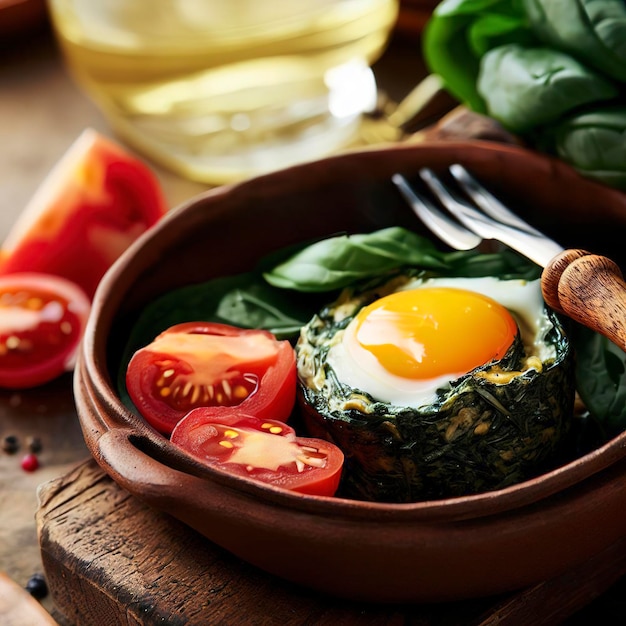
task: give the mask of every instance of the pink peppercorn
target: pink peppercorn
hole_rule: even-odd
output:
[[[21,466],[24,471],[31,472],[36,471],[39,467],[39,461],[37,455],[33,453],[28,453],[23,457],[21,462]]]

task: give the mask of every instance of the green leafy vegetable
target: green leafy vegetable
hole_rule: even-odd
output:
[[[626,190],[626,105],[622,106],[600,109],[567,118],[555,128],[545,131],[544,142],[552,142],[551,148],[559,157],[568,162],[585,176],[592,178],[616,188]]]
[[[555,121],[577,108],[591,103],[607,101],[617,96],[618,90],[612,83],[583,65],[568,55],[549,48],[524,48],[516,44],[509,44],[491,50],[483,56],[477,84],[479,92],[485,101],[489,115],[511,130],[518,132],[526,132],[537,126],[542,126]]]
[[[626,81],[626,3],[622,0],[524,0],[524,5],[533,31],[540,41],[557,49],[565,51],[597,70],[610,76],[618,81]]]
[[[439,77],[449,93],[472,110],[492,116],[511,132],[517,133],[528,146],[553,155],[574,167],[584,175],[620,189],[626,189],[624,170],[624,136],[619,129],[626,127],[626,3],[622,0],[443,0],[433,11],[424,31],[423,49],[426,66]],[[553,126],[561,122],[565,123],[556,141]],[[593,119],[596,113],[604,119],[598,123]],[[609,107],[613,110],[610,120],[605,111]]]
[[[187,286],[168,292],[146,307],[135,324],[131,338],[133,348],[149,343],[159,333],[173,325],[187,321],[209,321],[249,328],[262,328],[270,331],[280,338],[294,336],[309,318],[312,304],[305,299],[291,297],[284,291],[273,287],[264,282],[258,273],[252,272],[214,279],[205,283]]]
[[[576,376],[579,395],[589,410],[594,420],[599,423],[609,438],[626,429],[626,354],[619,348],[605,337],[577,324],[574,329],[574,342],[577,354]]]
[[[471,277],[494,276],[504,279],[521,278],[519,279],[533,280],[540,277],[541,268],[527,258],[508,248],[503,248],[497,252],[487,253],[480,253],[475,251],[465,252],[454,252],[446,254],[445,258],[449,268],[444,275]]]
[[[264,273],[264,277],[272,286],[306,292],[318,292],[329,291],[343,287],[372,276],[377,275],[408,265],[415,265],[427,269],[444,269],[446,265],[441,254],[431,241],[401,227],[392,227],[367,234],[345,235],[322,240],[307,247],[283,263]]]
[[[485,112],[485,103],[476,88],[476,80],[478,76],[480,60],[486,51],[504,43],[513,42],[524,43],[529,41],[530,34],[522,6],[521,0],[444,0],[435,8],[423,34],[423,47],[424,57],[429,70],[442,78],[448,91],[461,102],[477,112]]]

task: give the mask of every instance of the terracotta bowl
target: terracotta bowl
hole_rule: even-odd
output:
[[[107,274],[98,290],[75,377],[76,402],[86,443],[98,464],[122,487],[156,509],[168,512],[222,547],[262,569],[299,584],[345,598],[381,602],[419,602],[444,601],[497,594],[545,580],[587,560],[626,534],[626,434],[620,435],[590,453],[537,478],[503,490],[452,499],[405,504],[386,504],[300,495],[203,467],[173,446],[121,403],[114,381],[133,320],[147,303],[173,288],[251,269],[260,256],[296,242],[340,232],[364,232],[396,224],[420,230],[418,223],[389,180],[394,171],[411,175],[426,165],[438,170],[455,161],[466,165],[528,219],[567,246],[584,248],[612,256],[620,263],[618,249],[611,249],[606,233],[626,228],[626,195],[581,178],[564,164],[519,148],[485,142],[406,145],[352,153],[293,168],[207,192],[175,210],[131,248]]]

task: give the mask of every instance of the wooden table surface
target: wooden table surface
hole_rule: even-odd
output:
[[[106,135],[112,136],[107,124],[91,102],[77,89],[67,74],[50,33],[46,28],[25,40],[0,49],[0,239],[4,238],[13,222],[50,169],[84,128],[92,127]],[[15,455],[0,450],[0,570],[21,587],[25,586],[32,575],[43,571],[35,520],[38,505],[37,490],[75,471],[89,459],[74,408],[70,374],[51,384],[28,392],[0,392],[0,438],[15,435],[21,447]],[[423,75],[418,42],[404,36],[394,41],[375,69],[381,86],[395,98],[403,96]],[[153,166],[163,185],[170,206],[174,206],[202,190],[205,186],[187,181]],[[20,461],[32,437],[41,440],[40,468],[30,474],[21,469]],[[599,604],[617,619],[626,619],[623,605],[613,593],[608,593],[589,610],[597,611]],[[49,595],[41,604],[62,624],[64,620]],[[588,612],[570,623],[586,623]],[[0,623],[5,623],[2,618],[2,604],[0,596]]]

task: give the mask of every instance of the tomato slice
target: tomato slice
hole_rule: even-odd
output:
[[[77,139],[54,167],[38,189],[10,231],[0,250],[0,273],[41,272],[62,276],[76,283],[91,297],[104,273],[131,243],[165,214],[167,206],[159,181],[150,168],[116,143],[91,129],[87,129]]]
[[[244,329],[222,324],[203,322],[188,322],[171,327],[159,335],[152,343],[137,351],[130,360],[126,376],[127,389],[131,399],[144,418],[156,429],[168,436],[177,423],[192,409],[203,406],[237,407],[261,418],[287,420],[295,404],[296,384],[295,352],[288,341],[279,341],[270,333],[264,330]]]
[[[34,387],[50,381],[73,368],[77,349],[81,340],[90,310],[90,299],[76,284],[59,277],[34,273],[17,273],[0,278],[0,387],[13,389]]]
[[[205,463],[224,469],[231,473],[252,478],[267,483],[304,494],[331,496],[335,494],[339,484],[344,458],[342,451],[332,443],[319,439],[298,437],[292,427],[280,421],[259,418],[236,409],[220,407],[194,409],[178,423],[171,435],[171,441]]]

